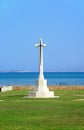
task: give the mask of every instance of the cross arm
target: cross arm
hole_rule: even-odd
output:
[[[41,46],[46,47],[46,44],[35,44],[36,48],[37,47]]]

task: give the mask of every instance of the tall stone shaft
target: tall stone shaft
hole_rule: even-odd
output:
[[[36,44],[35,46],[40,48],[40,58],[39,62],[40,60],[39,69],[39,79],[44,79],[43,70],[43,47],[45,47],[47,45],[42,43],[42,39],[40,39],[40,44]]]

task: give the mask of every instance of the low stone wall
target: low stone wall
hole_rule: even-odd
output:
[[[49,90],[84,90],[84,86],[49,86]]]
[[[10,91],[14,88],[12,86],[0,86],[0,92]]]
[[[50,91],[51,89],[52,91],[57,90],[84,90],[84,86],[48,86]],[[34,90],[35,87],[33,86],[13,86],[13,90],[30,90],[30,91]]]
[[[27,90],[31,91],[35,89],[35,86],[0,86],[0,92],[2,92],[14,90]],[[84,90],[84,86],[47,86],[50,88],[48,89],[52,91],[57,90]]]
[[[31,86],[13,86],[13,90],[30,90],[30,91],[34,90],[35,87]]]

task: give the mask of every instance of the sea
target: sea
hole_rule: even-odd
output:
[[[24,85],[24,86],[28,85],[32,86],[36,86],[36,81],[38,78],[39,73],[37,72],[0,72],[0,86],[5,86],[6,84],[6,86],[10,85],[17,86],[15,85],[22,86]],[[84,72],[45,72],[44,75],[45,79],[47,79],[48,85],[54,85],[52,86],[59,85],[84,85]]]

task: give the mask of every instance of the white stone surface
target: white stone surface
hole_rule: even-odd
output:
[[[0,89],[1,92],[10,91],[14,88],[11,86],[1,86]]]

